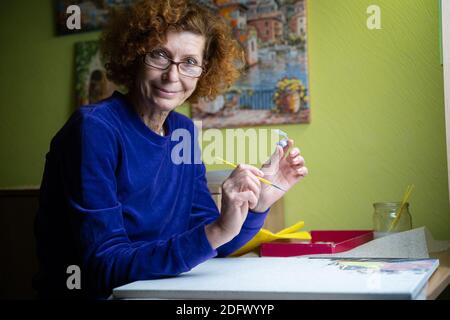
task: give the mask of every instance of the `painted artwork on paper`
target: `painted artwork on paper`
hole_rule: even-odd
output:
[[[413,261],[409,259],[375,259],[355,258],[341,259],[337,258],[335,259],[330,259],[329,266],[334,266],[339,268],[339,270],[343,270],[366,274],[380,273],[389,274],[396,274],[408,272],[415,274],[422,274],[426,273],[432,268],[436,261],[429,259],[420,259]]]
[[[217,128],[294,123],[310,123],[310,107],[308,73],[307,36],[307,6],[306,0],[233,0],[212,0],[210,1],[199,1],[215,10],[231,24],[235,36],[245,50],[247,66],[244,74],[230,90],[213,101],[203,100],[196,104],[192,105],[192,119],[201,120],[203,128]]]
[[[75,44],[75,53],[76,93],[77,105],[80,106],[97,102],[108,97],[117,89],[118,89],[116,85],[107,79],[106,72],[104,65],[99,53],[99,41],[87,41],[85,42],[79,42]]]

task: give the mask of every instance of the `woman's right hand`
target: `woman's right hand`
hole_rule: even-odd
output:
[[[225,181],[222,185],[222,191],[221,214],[219,218],[214,222],[206,226],[206,235],[211,245],[214,249],[228,242],[238,235],[250,209],[256,208],[261,190],[261,184],[257,176],[263,177],[264,173],[255,167],[248,165],[239,165]]]

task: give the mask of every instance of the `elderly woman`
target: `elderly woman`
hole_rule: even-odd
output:
[[[297,148],[285,155],[293,142],[283,149],[279,146],[269,163],[261,169],[241,164],[223,184],[223,199],[220,214],[208,191],[204,164],[191,161],[181,163],[173,161],[171,151],[178,142],[171,139],[172,133],[179,128],[190,131],[193,146],[199,150],[193,122],[173,109],[187,101],[194,102],[201,97],[211,99],[228,88],[239,74],[237,65],[242,64],[242,53],[225,22],[201,6],[186,0],[145,0],[112,15],[110,25],[104,31],[101,44],[109,79],[128,90],[126,95],[116,92],[111,97],[96,104],[79,108],[52,140],[47,156],[41,189],[40,207],[36,218],[35,229],[40,270],[34,282],[41,297],[68,297],[103,298],[108,296],[113,288],[133,281],[178,275],[213,257],[224,257],[241,247],[260,230],[271,205],[282,196],[283,192],[261,183],[256,176],[263,176],[288,190],[308,173]],[[81,286],[73,285],[72,271],[80,268]]]

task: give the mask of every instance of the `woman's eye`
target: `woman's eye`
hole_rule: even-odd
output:
[[[162,51],[157,50],[157,51],[152,52],[152,56],[156,58],[167,58],[167,55]]]
[[[188,58],[187,60],[186,58],[186,62],[189,64],[196,65],[198,65],[197,61],[196,60],[192,58]]]

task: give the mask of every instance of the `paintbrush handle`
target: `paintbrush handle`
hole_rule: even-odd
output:
[[[405,207],[414,188],[414,185],[409,185],[411,186],[408,186],[403,198],[400,206],[397,212],[396,211],[396,216],[389,229],[389,231],[390,231],[395,228],[399,221],[404,208]]]
[[[262,182],[279,189],[285,192],[287,191],[284,189],[274,184],[270,181],[258,176],[255,176]],[[233,163],[227,161],[223,159],[222,158],[216,157],[217,159],[234,168],[237,168],[237,165]]]

